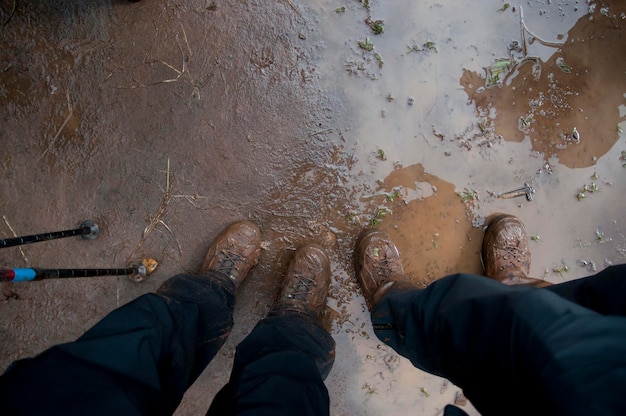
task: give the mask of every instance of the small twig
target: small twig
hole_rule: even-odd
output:
[[[361,196],[359,199],[362,201],[369,199],[380,197],[385,197],[389,196],[385,193],[381,193],[377,194],[374,194]]]
[[[523,52],[523,56],[527,56],[527,48],[525,34],[525,26],[523,18],[523,10],[521,6],[520,7],[520,27],[522,44]]]
[[[434,110],[438,103],[438,96],[439,98],[438,89],[438,78],[439,77],[435,76],[435,101],[429,110],[424,117],[423,120],[424,121],[428,118],[432,111]],[[438,67],[436,63],[435,65],[435,70],[436,74],[438,71]]]
[[[291,7],[301,18],[305,20],[306,23],[307,19],[303,16],[295,5],[292,1],[293,0],[287,0],[287,1]]]
[[[186,33],[182,24],[181,25],[181,30],[182,30],[185,42],[186,45],[189,52],[189,53],[190,58],[193,54],[190,47]]]
[[[179,241],[178,240],[174,233],[170,228],[163,220],[159,220],[159,222],[172,236],[176,242],[179,250],[179,253],[182,257],[182,248]]]
[[[524,21],[523,16],[523,10],[521,5],[520,8],[520,22],[522,29],[522,38],[523,52],[525,57],[527,52],[525,37],[525,32],[532,36],[545,46],[555,47],[559,47],[565,44],[565,42],[554,42],[546,41],[541,38],[529,30]]]
[[[149,217],[150,221],[144,230],[140,241],[129,256],[127,261],[129,262],[133,260],[137,252],[138,252],[157,225],[162,224],[171,232],[169,228],[163,220],[167,212],[167,210],[172,198],[170,191],[170,161],[168,157],[167,164],[166,188],[163,194],[163,196],[155,215]]]
[[[40,157],[39,156],[38,162],[42,159],[53,146],[63,130],[73,115],[73,109],[70,103],[69,96],[69,92],[66,93],[69,114],[68,114],[66,118],[58,130],[56,134],[46,149]]]
[[[203,199],[208,202],[209,198],[205,196],[193,195],[187,195],[179,194],[177,195],[172,195],[172,198],[182,198],[186,200],[192,206],[197,209],[208,209],[208,205],[206,208],[201,207],[196,201],[199,199]]]
[[[328,128],[320,131],[309,134],[309,137],[313,137],[318,135],[333,131],[333,129],[332,128]]]
[[[190,85],[193,90],[192,95],[197,95],[199,98],[199,88],[195,80],[189,70],[187,63],[188,60],[193,54],[184,28],[181,24],[181,30],[183,35],[184,43],[188,52],[189,56],[187,56],[181,45],[178,33],[176,36],[176,44],[181,54],[182,61],[181,66],[181,70],[179,70],[172,65],[162,60],[146,62],[144,57],[144,64],[150,64],[159,63],[163,65],[176,73],[177,77],[148,83],[140,83],[126,87],[120,86],[114,87],[120,89],[132,89],[155,86],[157,85],[176,82],[182,79]],[[204,84],[199,86],[200,88],[204,86]],[[187,77],[183,78],[184,74]]]
[[[2,215],[3,219],[6,225],[9,229],[15,238],[17,238],[17,235],[12,227],[9,223],[5,215]],[[24,260],[26,265],[29,265],[29,262],[24,252],[20,246],[19,249],[19,250]]]
[[[183,68],[182,72],[178,70],[171,65],[163,61],[158,61],[162,64],[166,66],[174,71],[178,74],[178,77],[176,79],[180,78],[184,72],[184,61],[183,64]]]
[[[168,194],[170,193],[170,160],[171,159],[167,158],[166,181],[166,187],[165,191],[167,195]]]
[[[2,29],[3,28],[7,25],[14,15],[16,10],[17,0],[14,0],[13,2],[13,6],[9,16],[2,25]]]

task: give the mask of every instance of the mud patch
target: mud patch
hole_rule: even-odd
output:
[[[568,33],[566,41],[559,47],[548,61],[544,62],[538,57],[527,55],[516,60],[513,56],[517,51],[510,49],[512,57],[506,57],[495,61],[492,67],[504,71],[500,79],[494,79],[495,75],[491,72],[486,76],[465,69],[460,81],[470,100],[476,105],[477,115],[484,120],[483,125],[495,122],[495,132],[507,140],[521,142],[526,136],[531,139],[533,150],[542,153],[545,159],[556,156],[560,163],[571,168],[587,167],[596,163],[597,159],[607,153],[619,138],[618,125],[623,119],[618,108],[626,103],[624,96],[626,78],[622,66],[614,64],[614,56],[626,55],[626,36],[624,32],[623,16],[626,8],[618,2],[609,2],[612,6],[598,9],[590,15],[580,19]]]
[[[457,192],[454,185],[424,171],[420,164],[395,170],[384,179],[384,188],[389,196],[399,192],[399,198],[394,199],[392,206],[392,215],[384,219],[381,225],[390,235],[401,253],[407,275],[424,287],[434,280],[457,272],[482,274],[480,255],[483,231],[473,226],[473,220],[468,211],[467,204],[474,203],[461,193]]]

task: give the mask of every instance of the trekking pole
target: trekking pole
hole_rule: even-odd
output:
[[[0,282],[18,282],[40,280],[44,279],[89,277],[106,276],[113,276],[128,275],[129,279],[136,282],[140,282],[154,271],[158,264],[155,259],[144,259],[142,262],[132,267],[125,268],[63,269],[20,268],[4,269],[0,269]]]
[[[64,238],[80,235],[85,239],[90,240],[95,239],[99,232],[99,228],[98,225],[89,220],[87,220],[80,224],[80,228],[69,230],[32,235],[20,237],[11,238],[0,240],[0,248],[3,248],[33,243],[51,240],[55,239]]]

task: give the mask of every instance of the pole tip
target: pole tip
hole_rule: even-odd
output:
[[[96,238],[99,232],[99,227],[97,224],[90,220],[85,220],[85,221],[81,223],[80,227],[82,228],[86,227],[90,228],[90,232],[87,234],[83,234],[82,237],[83,239],[92,240]]]
[[[128,276],[129,280],[136,282],[140,282],[144,280],[148,276],[154,272],[158,266],[158,262],[154,259],[150,258],[144,258],[140,263],[135,266],[136,272]]]

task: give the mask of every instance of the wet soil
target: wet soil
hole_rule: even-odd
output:
[[[613,55],[626,53],[626,35],[623,31],[618,17],[623,11],[619,8],[610,8],[606,16],[602,15],[592,18],[584,18],[568,32],[567,41],[563,41],[556,52],[545,62],[528,61],[511,67],[508,76],[502,75],[500,80],[501,86],[485,90],[485,85],[491,84],[484,74],[468,71],[462,76],[461,83],[470,99],[475,103],[478,114],[484,116],[486,126],[493,125],[493,131],[507,140],[520,142],[529,136],[533,149],[547,157],[556,156],[561,164],[571,168],[593,166],[596,160],[608,152],[620,137],[617,127],[621,119],[618,107],[624,103],[623,87],[624,67],[614,63]],[[490,115],[492,108],[497,112],[495,116]],[[571,133],[575,130],[580,134],[576,137]],[[512,111],[500,111],[508,107]],[[526,58],[535,58],[528,54]]]
[[[360,230],[374,225],[388,231],[399,247],[408,276],[422,286],[449,273],[482,271],[479,257],[484,223],[494,211],[519,215],[531,237],[532,275],[555,283],[583,276],[625,259],[623,200],[626,184],[623,162],[625,118],[624,7],[619,1],[585,4],[569,1],[539,1],[523,4],[524,22],[542,40],[563,44],[548,46],[527,34],[527,52],[542,68],[538,79],[531,63],[509,67],[501,77],[502,85],[489,88],[485,69],[501,58],[521,58],[510,46],[513,40],[521,41],[519,5],[500,11],[503,3],[493,0],[467,6],[452,2],[397,0],[393,6],[377,2],[294,1],[177,1],[164,3],[95,0],[22,2],[0,5],[0,62],[0,237],[72,228],[88,217],[100,225],[101,233],[93,242],[72,238],[1,250],[0,267],[121,267],[148,256],[160,261],[158,272],[138,285],[122,277],[42,281],[29,284],[4,284],[0,312],[0,367],[78,336],[114,308],[157,287],[173,273],[196,270],[212,237],[233,220],[251,219],[263,229],[264,247],[260,262],[239,291],[232,336],[184,399],[177,414],[204,414],[215,393],[228,379],[235,346],[269,310],[291,255],[301,242],[312,240],[326,246],[333,261],[333,275],[325,321],[337,343],[337,361],[328,379],[332,415],[422,412],[436,415],[460,390],[413,367],[376,339],[352,269],[352,249]],[[498,194],[526,183],[536,188],[535,200],[497,198]],[[384,20],[384,33],[376,36],[365,20]],[[572,69],[568,74],[556,63],[559,57]],[[370,52],[358,45],[366,39],[375,46]],[[581,139],[573,141],[573,126]]]

